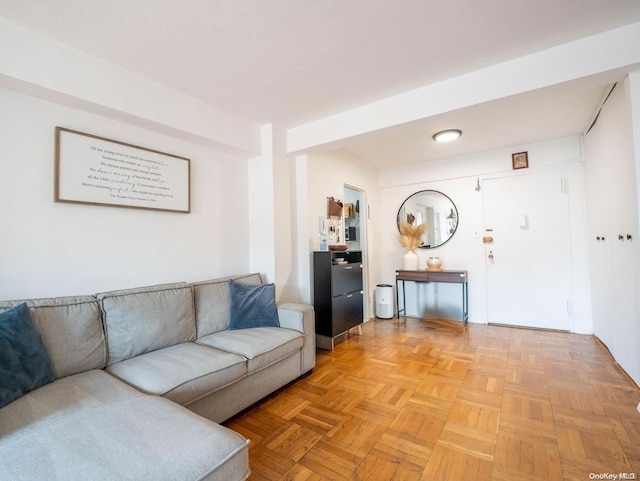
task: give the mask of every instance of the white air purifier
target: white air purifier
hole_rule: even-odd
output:
[[[375,310],[377,318],[386,319],[392,319],[394,314],[393,307],[393,287],[388,284],[378,284],[376,288],[376,308]]]

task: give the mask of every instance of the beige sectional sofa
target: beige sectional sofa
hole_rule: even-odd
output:
[[[231,481],[248,479],[248,440],[218,424],[311,370],[315,364],[314,314],[311,306],[296,304],[277,305],[278,327],[254,327],[229,330],[230,306],[230,282],[263,286],[261,275],[252,274],[195,283],[178,283],[101,293],[94,296],[67,297],[26,301],[31,316],[49,356],[54,381],[42,385],[0,408],[0,479],[23,480],[212,480]],[[25,301],[0,301],[0,312],[7,311]]]

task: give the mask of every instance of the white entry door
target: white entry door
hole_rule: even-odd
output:
[[[571,287],[571,262],[568,200],[563,176],[560,171],[529,172],[509,177],[488,179],[483,182],[483,194],[485,218],[485,237],[492,237],[493,241],[484,244],[487,268],[487,303],[489,323],[551,329],[572,330],[570,297]]]

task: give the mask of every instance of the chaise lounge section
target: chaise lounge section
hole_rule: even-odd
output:
[[[275,304],[273,285],[265,284],[258,273],[193,283],[178,283],[107,292],[91,296],[0,302],[0,315],[25,304],[48,355],[53,381],[45,383],[0,408],[0,479],[25,480],[85,480],[245,480],[249,476],[247,439],[219,424],[272,392],[310,371],[315,366],[315,338],[313,308],[299,304]],[[274,318],[264,325],[263,313],[277,312]]]

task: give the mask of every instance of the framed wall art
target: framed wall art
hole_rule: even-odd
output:
[[[184,213],[190,213],[190,159],[61,127],[55,127],[55,151],[54,202],[61,202],[155,210]]]
[[[512,165],[514,170],[517,169],[528,168],[528,152],[524,152],[512,153]]]

